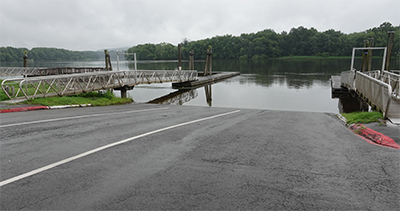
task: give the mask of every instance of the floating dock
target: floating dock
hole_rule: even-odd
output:
[[[338,98],[344,95],[348,95],[350,94],[349,90],[345,87],[342,87],[341,84],[341,76],[331,76],[331,84],[332,98]]]
[[[238,72],[216,72],[211,75],[207,76],[202,76],[199,74],[198,80],[192,81],[188,81],[182,82],[172,83],[172,88],[177,89],[193,88],[202,86],[212,83],[210,84],[215,83],[222,80],[236,76],[241,74]]]

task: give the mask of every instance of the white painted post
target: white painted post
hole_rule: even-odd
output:
[[[117,71],[119,71],[119,57],[118,50],[116,50],[117,60]]]
[[[355,52],[355,48],[353,48],[352,53],[351,67],[350,70],[353,70],[354,66],[354,60]]]
[[[134,53],[134,62],[135,76],[135,83],[138,83],[137,78],[137,66],[136,53]]]
[[[385,47],[384,50],[383,60],[382,65],[382,74],[385,69],[385,63],[386,65],[385,61],[386,63],[387,51],[387,47]]]

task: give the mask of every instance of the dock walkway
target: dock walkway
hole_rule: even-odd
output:
[[[357,94],[359,97],[363,98],[365,102],[383,112],[385,118],[387,118],[395,124],[400,124],[400,104],[398,83],[400,82],[400,75],[394,74],[391,73],[391,79],[390,83],[385,83],[385,75],[389,74],[385,70],[381,75],[380,71],[372,71],[365,73],[353,70],[341,72],[341,76],[332,76],[331,78],[332,98],[340,97],[341,95],[350,94],[350,92]]]
[[[194,70],[183,70],[179,71],[173,70],[129,70],[125,71],[103,71],[83,73],[45,76],[7,79],[1,83],[1,88],[12,101],[19,98],[31,99],[39,97],[64,96],[88,92],[109,89],[118,89],[125,93],[126,91],[139,84],[145,84],[171,82],[175,82],[196,81],[198,73]],[[16,91],[6,91],[8,86],[9,88],[14,87]]]
[[[215,83],[222,80],[239,75],[241,74],[238,72],[215,72],[214,74],[207,76],[203,76],[199,75],[198,80],[182,82],[173,83],[172,86],[175,90],[176,89],[194,88],[206,85],[211,83]]]

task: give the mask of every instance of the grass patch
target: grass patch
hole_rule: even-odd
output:
[[[368,123],[375,122],[379,122],[378,118],[379,119],[383,119],[383,114],[379,112],[355,112],[351,113],[342,113],[340,114],[346,118],[347,124],[362,123]]]
[[[6,95],[4,91],[0,88],[0,101],[10,100],[9,99],[7,95]],[[0,84],[1,84],[3,80],[1,78],[0,80]],[[15,85],[14,85],[15,88],[19,87]]]
[[[59,97],[60,96],[45,98],[38,98],[29,100],[23,103],[38,105],[50,106],[61,105],[67,105],[86,104],[90,104],[93,106],[104,106],[111,105],[124,104],[133,102],[133,99],[129,98],[120,98],[116,97],[109,91],[105,92],[107,93],[93,92],[80,94],[76,95]]]
[[[1,88],[0,87],[1,92],[0,90],[0,101],[4,101],[9,100],[8,96],[3,92]]]

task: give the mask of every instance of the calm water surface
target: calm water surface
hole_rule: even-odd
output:
[[[302,59],[284,60],[213,60],[213,71],[236,71],[241,73],[241,75],[221,82],[192,90],[183,93],[171,88],[171,83],[139,85],[127,93],[133,98],[135,102],[148,102],[166,95],[174,96],[163,102],[158,101],[158,103],[183,105],[246,108],[300,111],[323,112],[338,113],[338,99],[331,99],[330,78],[331,75],[340,75],[341,71],[350,70],[350,59],[319,59],[313,60]],[[94,61],[92,62],[51,62],[30,64],[30,66],[51,67],[104,67],[104,61]],[[176,69],[177,61],[141,61],[137,63],[138,69],[155,70],[172,70]],[[131,61],[120,61],[120,70],[134,70],[134,63]],[[201,72],[204,68],[204,61],[195,61],[195,69]],[[373,64],[373,69],[380,69],[381,65],[381,61],[377,59]],[[398,61],[391,64],[394,69],[400,69]],[[112,62],[113,70],[117,70],[117,62]],[[182,69],[188,69],[188,63],[183,63]],[[361,65],[356,61],[355,67]],[[114,92],[118,96],[119,92]]]

